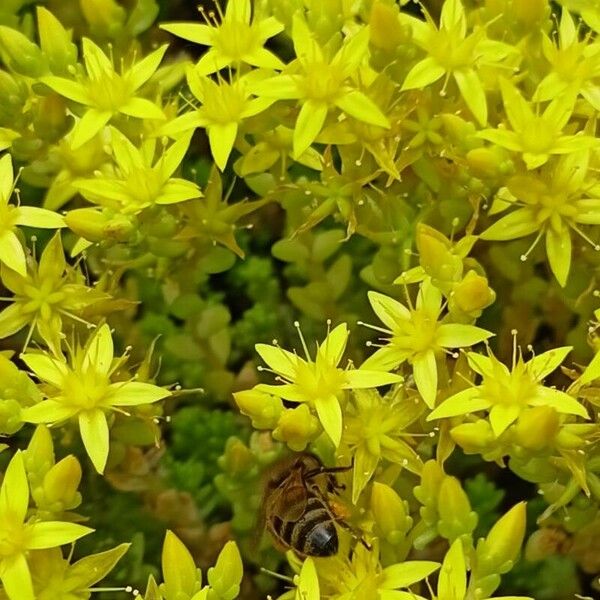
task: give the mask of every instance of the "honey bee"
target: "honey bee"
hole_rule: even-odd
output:
[[[357,537],[353,530],[333,508],[328,496],[336,493],[345,487],[338,483],[334,474],[349,470],[353,466],[328,468],[323,465],[319,458],[309,452],[303,452],[284,459],[275,465],[269,474],[265,484],[263,499],[263,520],[277,547],[283,550],[291,549],[302,558],[309,556],[318,557],[334,556],[338,551],[339,542],[336,524],[349,530]],[[369,548],[368,544],[361,539],[362,543]]]

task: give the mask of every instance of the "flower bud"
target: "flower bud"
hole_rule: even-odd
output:
[[[23,422],[21,418],[21,406],[15,399],[7,399],[5,400],[0,400],[0,434],[5,435],[12,435],[18,431],[23,426]]]
[[[207,576],[208,581],[212,589],[220,600],[233,600],[238,596],[243,573],[243,566],[241,557],[235,541],[228,541],[221,551],[214,567],[208,569]]]
[[[317,418],[311,414],[310,410],[306,404],[301,404],[293,409],[288,409],[283,412],[279,418],[277,427],[273,432],[274,439],[284,442],[294,451],[303,451],[309,442],[316,438],[321,430],[320,424]]]
[[[64,458],[53,466],[45,475],[43,485],[46,499],[49,504],[61,503],[64,509],[73,509],[80,503],[81,497],[77,490],[81,480],[82,473],[80,464],[75,456],[69,455]]]
[[[523,501],[512,508],[496,522],[485,539],[477,546],[478,568],[478,574],[503,574],[511,569],[519,553],[524,538],[526,521],[526,505]]]
[[[461,486],[459,480],[454,477],[446,476],[443,481],[437,499],[437,507],[439,515],[438,530],[440,534],[451,542],[465,534],[469,534],[475,529],[478,519],[477,513],[471,511],[471,507],[467,496]]]
[[[494,433],[488,421],[484,419],[480,419],[474,422],[462,424],[452,428],[450,431],[451,438],[468,454],[478,454],[483,452],[492,448],[496,440]]]
[[[427,273],[433,278],[443,282],[455,281],[462,275],[462,259],[452,253],[450,241],[442,234],[433,228],[423,224],[417,224],[416,243],[419,252],[421,265]]]
[[[515,436],[519,444],[525,448],[536,451],[542,449],[552,442],[560,427],[560,423],[559,416],[555,409],[549,406],[540,406],[527,409],[522,412],[514,429]]]
[[[71,40],[71,35],[54,15],[44,7],[38,6],[37,11],[38,29],[41,49],[48,60],[53,74],[66,74],[68,66],[76,63],[77,59],[77,49]]]
[[[80,0],[80,7],[85,19],[89,24],[94,33],[101,37],[107,36],[111,37],[118,33],[125,23],[126,17],[126,11],[114,0]]]
[[[101,241],[106,238],[105,231],[110,219],[102,212],[93,208],[82,208],[69,211],[65,216],[65,223],[73,232],[89,241],[96,242]]]
[[[520,0],[514,0],[511,4],[510,11],[519,22],[529,28],[537,28],[540,22],[550,14],[550,8],[548,0],[528,0],[527,2],[523,2]]]
[[[400,45],[408,41],[405,30],[402,26],[399,19],[399,12],[396,5],[392,5],[376,0],[372,6],[369,22],[370,28],[370,42],[376,48],[387,51],[394,51]]]
[[[219,465],[225,473],[234,478],[237,474],[247,474],[254,464],[254,456],[248,447],[239,439],[235,437],[231,437],[227,441],[224,455],[219,460]]]
[[[390,544],[397,544],[401,542],[412,525],[413,520],[408,514],[407,503],[400,498],[394,489],[387,485],[379,482],[373,482],[370,507],[374,517],[376,526],[379,530],[380,535],[384,537]]]
[[[41,481],[41,477],[47,473],[52,467],[55,461],[53,444],[50,432],[46,425],[38,425],[35,430],[24,453],[24,460],[27,471],[33,474],[39,474],[39,481]]]
[[[462,280],[453,287],[452,293],[450,299],[450,310],[457,308],[460,312],[476,319],[481,314],[482,310],[493,303],[496,297],[495,293],[490,287],[487,278],[476,273],[472,270],[466,274]]]
[[[37,78],[47,73],[48,69],[47,61],[38,46],[32,42],[23,34],[17,30],[6,26],[0,26],[0,49],[3,57],[10,68],[21,75]]]
[[[241,412],[241,413],[251,418],[254,429],[272,429],[276,427],[279,419],[284,409],[281,399],[266,393],[251,389],[234,393],[233,397]]]

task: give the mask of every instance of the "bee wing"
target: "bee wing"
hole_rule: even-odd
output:
[[[306,487],[302,481],[294,484],[283,487],[275,491],[271,499],[270,508],[271,512],[280,518],[285,521],[297,521],[304,513],[306,509],[308,501],[308,492]]]

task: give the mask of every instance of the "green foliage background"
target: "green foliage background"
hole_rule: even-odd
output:
[[[598,595],[600,566],[599,344],[600,164],[597,121],[600,99],[600,8],[587,0],[451,0],[420,3],[390,0],[231,0],[221,5],[161,0],[6,0],[0,8],[0,298],[0,426],[4,480],[0,494],[0,596],[15,600],[125,599],[184,600],[255,598],[362,600],[524,598],[560,600]],[[306,560],[278,551],[259,527],[263,478],[278,459],[308,449],[329,465],[352,465],[339,498],[352,528],[373,547],[369,552],[341,528],[339,556]]]

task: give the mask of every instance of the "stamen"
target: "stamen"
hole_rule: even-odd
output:
[[[377,326],[366,323],[362,321],[357,321],[358,326],[364,326],[368,328],[388,335],[392,335],[392,331]]]
[[[600,251],[600,244],[593,242],[589,236],[588,236],[581,230],[575,225],[571,223],[570,225],[573,230],[596,251]]]
[[[512,362],[512,369],[514,370],[516,365],[517,353],[517,338],[518,332],[515,328],[511,330],[511,335],[513,338]]]
[[[526,262],[529,256],[534,249],[545,233],[545,229],[541,229],[534,241],[529,248],[525,253],[521,255],[520,259],[522,262]]]
[[[296,328],[306,357],[307,362],[311,362],[311,359],[309,351],[305,340],[301,330],[299,321],[294,321],[294,327]]]

